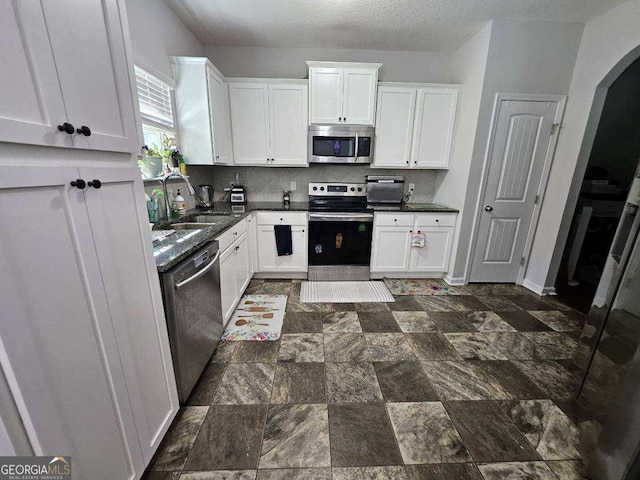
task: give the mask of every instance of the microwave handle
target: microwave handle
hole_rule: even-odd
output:
[[[358,133],[355,133],[355,160],[357,163],[359,156],[359,146],[358,137]]]

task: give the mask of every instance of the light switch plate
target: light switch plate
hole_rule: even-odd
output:
[[[409,192],[412,193],[415,191],[415,185],[414,183],[410,183],[409,186]]]
[[[291,181],[290,190],[291,191],[295,191],[296,189],[296,183],[295,181]]]

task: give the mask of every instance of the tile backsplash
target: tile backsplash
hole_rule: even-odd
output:
[[[214,186],[216,200],[222,199],[225,190],[234,180],[235,173],[239,172],[241,182],[247,189],[249,201],[281,201],[283,190],[291,190],[291,182],[296,182],[296,190],[292,192],[292,201],[306,201],[308,197],[308,182],[341,182],[364,183],[366,175],[405,175],[405,191],[408,192],[408,183],[415,183],[416,189],[410,201],[418,203],[428,203],[433,201],[438,171],[430,170],[402,170],[372,169],[367,165],[312,164],[308,168],[300,167],[291,168],[287,167],[238,167],[188,166],[188,173],[194,185],[203,184],[210,184]]]

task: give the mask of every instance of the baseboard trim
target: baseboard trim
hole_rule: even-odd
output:
[[[525,279],[522,284],[522,286],[530,290],[539,295],[543,296],[552,295],[556,295],[555,287],[544,287],[533,282],[527,279]]]
[[[447,274],[443,278],[443,279],[448,285],[453,286],[462,286],[466,284],[464,277],[453,277]]]
[[[252,278],[261,279],[307,279],[309,273],[305,272],[255,272]]]

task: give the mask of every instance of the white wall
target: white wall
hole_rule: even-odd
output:
[[[479,193],[479,181],[471,180],[480,178],[484,161],[495,97],[496,93],[564,94],[568,92],[574,65],[582,34],[583,25],[578,23],[550,22],[494,21],[492,25],[486,69],[471,162],[461,223],[460,240],[452,274],[456,278],[464,277],[466,267],[477,200]]]
[[[205,46],[205,54],[227,77],[290,78],[307,78],[306,60],[384,63],[379,75],[380,81],[394,81],[447,83],[451,81],[450,61],[452,55],[445,53],[386,51],[334,49],[245,47],[223,46]]]
[[[553,287],[579,189],[579,185],[589,153],[590,144],[580,153],[590,112],[598,85],[618,62],[640,44],[640,0],[631,0],[588,22],[585,27],[570,87],[566,111],[547,190],[542,207],[539,227],[534,243],[526,278],[535,284],[549,288]],[[571,185],[575,174],[578,180],[577,185]],[[578,164],[579,157],[585,160]]]
[[[434,202],[439,203],[463,210],[475,137],[471,132],[475,132],[477,128],[479,109],[482,96],[492,26],[490,24],[460,47],[452,56],[452,82],[462,84],[459,103],[450,170],[438,173],[437,188],[434,197]],[[460,228],[457,228],[458,235],[454,240],[453,255],[451,265],[455,265]],[[460,281],[460,279],[449,278],[449,280]],[[460,214],[459,221],[463,218]]]
[[[173,79],[172,69],[169,60],[169,56],[203,56],[204,50],[202,45],[162,0],[126,0],[126,6],[135,63],[166,79]]]

